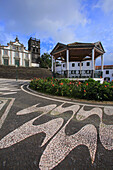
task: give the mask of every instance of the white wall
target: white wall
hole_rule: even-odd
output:
[[[82,65],[81,68],[83,70],[92,70],[91,61],[88,61],[86,62],[87,61],[83,62],[82,61],[81,63],[83,63],[83,67]],[[77,66],[79,65],[77,64],[81,62],[73,62],[70,62],[69,65],[69,70],[80,70],[80,66]],[[57,71],[66,70],[66,63],[61,63],[61,66],[56,67],[56,69]],[[88,64],[86,63],[89,62],[90,62],[90,66],[85,65]],[[75,65],[73,68],[72,65],[74,63]],[[62,66],[65,65],[65,67]]]
[[[104,69],[103,72],[103,78],[107,77],[111,78],[110,79],[111,82],[113,79],[113,69],[109,69]],[[83,70],[92,70],[92,65],[91,61],[85,61],[81,63],[83,63],[83,66],[81,68]],[[70,62],[69,65],[69,70],[72,70],[70,71],[75,70],[80,70],[80,65],[79,67],[78,64],[79,63],[81,62]],[[61,70],[64,71],[66,70],[66,63],[61,63],[61,66],[56,67],[56,72],[60,72]],[[90,66],[85,65],[88,63],[86,62],[90,62]],[[72,68],[72,63],[75,63],[75,66],[73,67]],[[108,70],[109,72],[109,74],[106,74],[106,71]],[[73,76],[73,74],[70,74],[70,76]],[[62,66],[65,64],[65,67]]]
[[[113,79],[113,69],[105,69],[103,72],[103,77],[106,78],[104,77],[109,77],[111,82]],[[106,71],[109,71],[109,74],[106,74]]]
[[[13,65],[14,67],[15,63],[15,53],[16,51],[12,50],[11,47],[12,46],[4,47],[1,46],[1,52],[2,64],[4,64],[4,60],[3,62],[4,58],[3,59],[4,55],[4,50],[7,49],[8,51],[8,56],[7,56],[9,59],[9,65]],[[31,53],[29,53],[30,52],[24,49],[23,51],[18,51],[19,52],[20,66],[25,66],[25,56],[26,58],[25,54],[28,53],[29,64],[30,67],[31,65]],[[22,61],[22,55],[24,59],[24,64]],[[12,54],[12,64],[11,61],[11,52]]]
[[[35,63],[31,63],[31,66],[34,67],[39,67],[39,64]]]

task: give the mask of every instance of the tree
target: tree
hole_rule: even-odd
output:
[[[52,62],[51,64],[52,61],[51,56],[47,53],[45,53],[41,55],[40,62],[40,67],[45,68],[49,68],[47,69],[51,68]]]

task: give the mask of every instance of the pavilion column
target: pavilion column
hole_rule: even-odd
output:
[[[0,48],[0,64],[2,64],[2,50]]]
[[[54,69],[55,74],[56,72],[56,60],[55,58],[54,66],[55,68]]]
[[[94,49],[92,49],[92,78],[94,78],[95,66],[94,61],[94,57],[95,53]]]
[[[96,60],[94,60],[94,68],[95,70],[95,66]]]
[[[81,77],[81,69],[82,65],[81,64],[81,60],[80,63],[80,79]]]
[[[52,67],[51,68],[53,74],[53,55],[52,57]]]
[[[104,70],[103,65],[103,55],[101,55],[101,67],[102,75],[101,75],[103,79],[103,68]]]
[[[67,74],[67,78],[69,78],[69,50],[67,48],[66,55],[66,66],[67,68],[66,67]]]
[[[12,65],[12,50],[10,50],[10,65]]]
[[[24,61],[24,53],[22,51],[22,66],[24,67],[25,66]]]

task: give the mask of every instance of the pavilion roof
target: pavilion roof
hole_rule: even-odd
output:
[[[91,57],[92,49],[95,49],[95,58],[96,58],[104,53],[105,53],[105,51],[103,47],[101,42],[99,40],[98,42],[92,43],[86,43],[76,42],[67,44],[59,43],[59,41],[51,52],[50,54],[54,56],[56,58],[54,59],[59,59],[60,61],[59,56],[62,59],[66,60],[66,50],[68,49],[70,52],[70,61],[73,61],[86,60],[88,55],[89,57],[90,55],[90,60],[92,56]]]
[[[101,42],[99,40],[98,42],[92,43],[84,43],[78,42],[70,43],[66,45],[67,44],[60,43],[58,42],[57,44],[51,52],[51,54],[55,52],[56,50],[56,48],[57,50],[59,46],[61,50],[61,46],[62,48],[66,48],[70,47],[68,48],[72,47],[76,47],[74,48],[79,47],[95,47],[100,49],[101,51],[102,49],[105,54],[105,51],[103,47]]]
[[[67,46],[82,46],[80,45],[85,46],[90,46],[88,45],[93,46],[94,46],[94,43],[83,43],[79,42],[75,42],[73,43],[67,44]]]

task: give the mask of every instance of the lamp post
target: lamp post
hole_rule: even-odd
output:
[[[16,64],[16,82],[18,79],[18,72],[17,68],[18,66]]]

